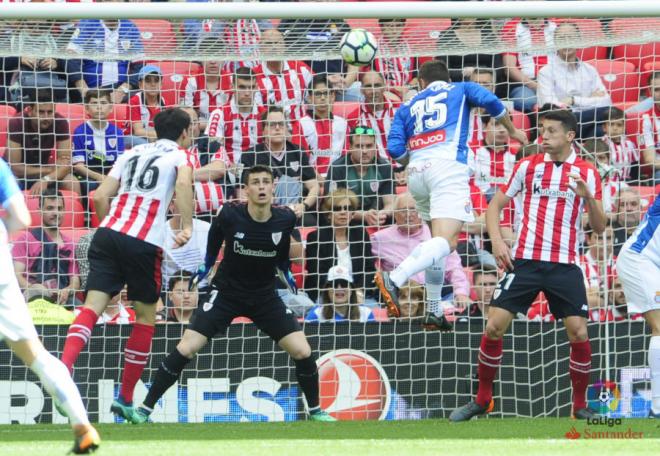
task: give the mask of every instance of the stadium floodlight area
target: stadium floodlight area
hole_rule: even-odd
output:
[[[228,102],[239,67],[257,68],[266,61],[304,61],[316,72],[326,67],[329,87],[308,87],[313,72],[306,65],[283,101],[271,83],[255,84],[253,103],[278,104],[287,108],[290,141],[309,149],[310,163],[324,176],[323,158],[337,159],[350,149],[347,138],[333,151],[333,141],[303,127],[300,118],[328,97],[313,97],[317,90],[334,92],[332,112],[350,127],[366,124],[385,136],[389,124],[381,120],[417,92],[416,67],[437,57],[449,63],[452,78],[469,80],[478,73],[490,73],[495,79],[486,82],[507,104],[517,127],[526,130],[532,143],[536,138],[541,93],[527,112],[515,111],[514,88],[521,86],[501,56],[506,53],[532,72],[527,81],[537,89],[537,69],[564,49],[577,49],[577,57],[597,71],[608,99],[597,106],[625,110],[625,131],[633,146],[632,159],[614,158],[619,149],[602,150],[587,140],[600,138],[603,118],[593,121],[592,138],[582,137],[580,152],[596,163],[602,176],[604,205],[615,225],[580,252],[591,304],[589,332],[594,355],[589,404],[614,417],[646,416],[649,407],[644,320],[627,315],[613,266],[613,250],[632,219],[621,193],[638,200],[643,213],[660,189],[644,149],[660,147],[660,143],[648,144],[654,136],[650,82],[660,67],[660,1],[438,2],[238,3],[0,3],[0,58],[21,56],[29,60],[132,61],[127,97],[114,104],[108,118],[122,129],[143,121],[148,124],[149,110],[129,101],[139,90],[141,64],[157,65],[162,73],[161,96],[164,106],[190,105],[197,110],[203,127],[212,123],[212,111]],[[304,329],[319,360],[322,407],[341,419],[415,419],[445,416],[476,394],[476,357],[485,323],[475,302],[485,293],[477,285],[467,292],[474,306],[457,312],[454,333],[425,332],[418,317],[390,321],[367,285],[357,298],[374,314],[374,321],[304,322]],[[155,409],[154,421],[178,422],[299,420],[306,418],[304,403],[286,354],[248,322],[237,322],[205,348]],[[494,417],[557,417],[570,415],[569,345],[562,324],[551,319],[544,297],[539,296],[529,315],[518,315],[504,339],[504,357],[496,385]],[[127,327],[99,324],[73,375],[96,421],[113,422],[109,407],[118,390]],[[36,385],[36,378],[3,347],[0,351],[0,423],[64,422]],[[471,202],[480,216],[494,187],[505,183],[521,145],[499,140],[477,114],[470,118],[474,125],[475,187],[482,193]],[[378,43],[375,67],[381,74],[375,98],[359,85],[369,69],[341,67],[339,43],[344,33],[357,27],[371,32]],[[461,271],[472,285],[474,276],[489,270],[487,234],[483,220],[466,228]],[[64,190],[65,208],[61,228],[74,242],[98,226],[87,196]],[[6,100],[0,104],[0,152],[7,160],[12,136],[7,126],[13,116],[28,115],[29,93],[18,76],[11,81]],[[157,327],[151,359],[142,379],[147,385],[165,356],[175,347],[186,325],[165,322]],[[113,49],[80,23],[97,19],[130,19],[138,29],[134,41],[119,39]],[[54,109],[68,121],[70,133],[87,121],[80,87],[72,85]],[[243,140],[264,140],[261,125],[243,134],[240,126],[199,135],[222,150]],[[68,327],[36,324],[51,352],[61,352]],[[240,168],[234,148],[223,155],[231,172],[219,185],[228,195]],[[320,202],[317,215],[308,219],[301,230],[303,241],[327,222]],[[41,223],[39,199],[25,191],[36,227]],[[282,45],[260,43],[269,30],[281,30]],[[293,268],[300,288],[315,296],[324,290],[304,288],[306,273]],[[575,25],[575,32],[554,40],[554,32],[565,22]],[[541,37],[511,21],[514,17],[533,22]],[[378,19],[406,20],[395,31]],[[372,235],[383,228],[355,220]],[[216,89],[199,92],[207,75]],[[459,280],[447,287],[447,296],[458,294]],[[62,91],[39,78],[42,90]],[[405,193],[403,182],[394,183],[392,193]],[[204,74],[216,61],[222,73]],[[164,288],[166,312],[174,305]],[[136,400],[143,398],[145,389],[139,385]],[[366,268],[375,258],[359,259]],[[282,201],[294,201],[297,195],[286,195]],[[197,198],[204,198],[205,190],[197,189]],[[565,100],[547,98],[563,106]]]

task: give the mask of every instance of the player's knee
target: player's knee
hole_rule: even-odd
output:
[[[493,321],[489,320],[486,327],[485,333],[487,338],[491,340],[497,340],[502,338],[506,329],[503,325],[499,325]]]
[[[304,343],[306,344],[301,344],[292,348],[288,351],[292,359],[295,361],[303,360],[311,357],[312,353],[311,348],[308,343]]]
[[[588,333],[586,325],[575,328],[572,328],[567,331],[567,335],[570,342],[583,342],[588,340]]]

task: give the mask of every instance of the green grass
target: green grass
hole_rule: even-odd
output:
[[[540,455],[565,456],[643,455],[656,454],[660,445],[660,423],[655,420],[624,420],[621,426],[592,425],[566,419],[488,419],[459,424],[450,424],[445,420],[401,421],[397,422],[281,423],[179,424],[153,424],[145,426],[117,425],[102,425],[98,427],[104,441],[97,455],[151,456],[184,455],[244,456],[255,455],[281,456],[332,455],[348,456],[423,455],[489,455],[525,456]],[[58,425],[37,425],[33,426],[0,426],[0,455],[36,456],[63,455],[70,447],[72,441],[67,427]],[[625,432],[629,428],[644,435],[642,439],[591,439],[567,440],[565,434],[574,426],[584,437],[585,429],[591,432]]]

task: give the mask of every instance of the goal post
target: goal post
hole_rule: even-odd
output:
[[[655,115],[651,83],[660,87],[660,1],[375,2],[284,3],[0,3],[0,59],[8,76],[0,84],[0,154],[20,178],[36,228],[46,226],[42,199],[30,189],[52,171],[65,168],[77,186],[62,178],[49,184],[62,191],[63,206],[57,223],[67,242],[57,262],[71,261],[70,276],[84,277],[84,248],[80,259],[75,251],[98,225],[90,195],[119,153],[117,136],[103,137],[105,125],[82,97],[102,86],[110,91],[110,106],[104,118],[122,131],[123,150],[150,139],[151,118],[161,107],[186,106],[197,112],[200,130],[196,137],[201,166],[222,159],[228,171],[199,178],[195,185],[198,218],[208,223],[219,203],[243,197],[239,185],[242,155],[271,140],[261,115],[269,105],[284,109],[287,140],[303,153],[314,178],[297,173],[303,163],[288,163],[297,186],[283,187],[277,201],[308,212],[299,227],[305,262],[291,268],[301,294],[285,300],[303,319],[310,310],[321,320],[339,313],[342,321],[301,323],[319,362],[321,405],[340,419],[414,419],[447,417],[452,409],[467,402],[476,393],[478,348],[486,322],[481,316],[501,274],[494,265],[484,221],[486,205],[525,153],[541,153],[540,125],[544,103],[575,111],[581,121],[579,155],[595,163],[601,176],[604,206],[613,227],[600,237],[581,230],[579,259],[588,291],[593,360],[589,404],[614,417],[644,417],[649,407],[646,328],[640,316],[628,315],[614,265],[617,249],[659,192],[660,122]],[[513,121],[538,147],[525,150],[479,111],[471,112],[470,151],[473,195],[465,210],[475,212],[476,222],[465,227],[443,295],[455,308],[455,331],[447,335],[423,330],[419,318],[424,306],[423,286],[410,289],[411,318],[389,319],[369,281],[377,267],[387,269],[408,242],[405,235],[391,246],[377,234],[397,224],[417,234],[422,223],[411,215],[406,217],[405,176],[397,169],[352,186],[359,194],[355,204],[350,196],[336,202],[328,198],[337,185],[327,182],[331,164],[354,153],[349,132],[360,126],[374,130],[374,155],[388,165],[386,138],[396,109],[419,91],[415,70],[425,61],[437,58],[447,62],[453,82],[473,81],[495,92],[509,109]],[[156,408],[154,422],[275,421],[305,420],[305,406],[288,356],[248,321],[238,320],[203,350]],[[557,417],[570,415],[569,345],[562,323],[553,320],[544,296],[538,296],[529,313],[517,316],[504,338],[504,357],[496,385],[494,417]],[[124,295],[104,319],[128,324],[99,323],[73,374],[95,421],[114,422],[108,407],[118,392],[126,337],[129,333],[130,304]],[[49,400],[40,393],[36,378],[3,347],[0,351],[0,423],[63,422]],[[203,305],[204,297],[182,299],[184,292],[163,280],[164,321],[157,325],[151,357],[141,381],[149,383],[163,358],[177,345],[194,304]],[[358,289],[350,304],[363,306],[343,316],[344,307],[325,313],[319,299],[330,299],[325,283],[330,266],[349,264]],[[340,60],[339,43],[343,34],[358,27],[372,32],[379,48],[373,66],[349,67]],[[58,132],[26,131],[18,123],[39,117],[33,96],[44,89],[56,100],[52,110],[67,123]],[[60,355],[68,326],[44,324],[53,314],[41,303],[29,303],[47,349]],[[588,68],[573,77],[539,74],[544,66],[575,54]],[[15,256],[30,276],[34,233],[25,232],[9,240]],[[343,206],[350,206],[352,225],[360,234],[320,239],[321,234],[339,223]],[[520,216],[510,207],[502,217],[502,227],[514,238]],[[612,142],[609,121],[621,120],[628,142]],[[191,266],[181,258],[172,260],[166,279]],[[57,284],[45,299],[69,310],[80,301],[58,302]],[[315,184],[321,195],[308,205],[303,202]],[[44,168],[37,174],[22,176],[24,165]],[[157,76],[157,89],[146,87],[148,76]],[[372,208],[384,214],[383,221],[366,214]],[[141,382],[135,394],[138,402],[147,391]],[[117,19],[128,20],[125,31],[115,28]]]

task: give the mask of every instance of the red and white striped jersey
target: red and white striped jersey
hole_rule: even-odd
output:
[[[300,119],[298,123],[300,126],[302,147],[309,151],[309,160],[311,165],[315,166],[318,173],[325,176],[331,162],[338,158],[348,150],[348,123],[343,117],[337,116],[333,116],[329,119],[315,119],[308,114]]]
[[[402,42],[395,45],[390,44],[383,36],[379,41],[379,52],[374,60],[373,64],[374,70],[382,74],[388,87],[400,87],[409,84],[414,78],[414,74],[416,70],[417,61],[415,57],[411,57],[412,52],[407,42]],[[381,57],[384,55],[401,55],[401,57]]]
[[[195,210],[197,214],[205,214],[209,212],[216,212],[223,203],[223,191],[221,185],[213,181],[200,181],[194,180],[195,200],[196,205]],[[199,158],[199,154],[196,146],[189,150],[191,162],[194,170],[202,168]],[[211,162],[218,160],[224,160],[226,154],[222,146],[211,158]]]
[[[258,54],[258,47],[261,37],[261,33],[258,22],[254,19],[239,19],[232,21],[228,21],[224,29],[224,38],[231,51],[247,59],[256,59]],[[256,66],[256,61],[252,60],[252,64],[246,64],[242,65],[251,67]]]
[[[569,188],[569,173],[579,174],[596,200],[602,200],[601,182],[598,173],[592,164],[581,159],[573,151],[564,163],[555,163],[548,154],[537,154],[526,158],[517,163],[510,180],[503,190],[510,199],[522,193],[522,218],[513,250],[514,258],[574,264],[578,261],[578,231],[580,227],[580,217],[583,210],[584,201]]]
[[[580,256],[579,266],[582,270],[584,275],[586,288],[595,288],[602,289],[603,280],[602,279],[599,261],[595,259],[588,249],[586,253]],[[607,262],[607,279],[608,287],[611,287],[614,278],[616,274],[615,262],[616,258],[610,258]]]
[[[118,194],[113,200],[108,214],[101,223],[99,227],[105,227],[155,245],[164,249],[166,230],[165,226],[168,207],[174,192],[178,169],[186,166],[193,167],[190,154],[173,141],[162,139],[152,143],[138,146],[120,156],[108,175],[120,181],[120,189]]]
[[[246,114],[239,112],[238,108],[233,97],[232,97],[229,102],[220,108],[213,111],[210,116],[205,133],[209,138],[219,138],[223,140],[229,164],[239,163],[243,152],[254,149],[262,135],[262,124],[260,116],[264,109],[257,104],[253,104],[251,112]]]
[[[159,106],[147,106],[144,101],[144,93],[139,91],[129,99],[128,113],[129,115],[125,125],[124,132],[125,135],[132,135],[132,122],[141,122],[143,128],[153,127],[153,119],[159,112],[167,107],[167,105],[162,97],[159,98]]]
[[[211,112],[227,103],[230,97],[231,83],[231,74],[223,72],[220,76],[218,89],[212,91],[206,89],[206,78],[204,74],[195,75],[185,78],[180,85],[179,96],[180,104],[191,107],[198,112],[200,119],[205,120],[209,118]]]
[[[481,111],[479,108],[475,108],[470,111],[470,127],[468,131],[468,146],[473,149],[475,149],[483,146],[484,142],[484,129],[483,123],[481,117]]]
[[[387,140],[394,117],[399,104],[386,99],[382,110],[377,111],[373,111],[373,107],[365,103],[361,103],[357,118],[350,125],[351,130],[357,126],[362,125],[372,128],[376,133],[376,143],[378,151],[378,156],[391,162],[391,160],[387,152]]]
[[[475,184],[479,187],[481,191],[487,193],[491,187],[497,187],[508,182],[516,162],[516,154],[508,148],[498,151],[488,147],[481,147],[475,150]]]
[[[639,151],[634,143],[628,139],[623,135],[619,144],[614,143],[608,136],[604,136],[602,139],[609,147],[610,153],[610,163],[617,171],[610,176],[610,180],[617,182],[618,181],[624,181],[630,178],[631,170],[631,165],[640,161],[640,156]]]
[[[656,156],[656,160],[660,160],[660,109],[655,106],[642,115],[642,130],[640,135],[638,144],[640,145],[640,149],[655,149]]]
[[[286,61],[282,63],[282,70],[279,74],[272,72],[265,63],[253,69],[257,76],[257,84],[261,99],[262,104],[279,106],[290,112],[289,116],[290,120],[297,120],[305,115],[304,108],[304,103],[305,91],[311,82],[313,75],[311,68],[306,64],[300,61]]]

